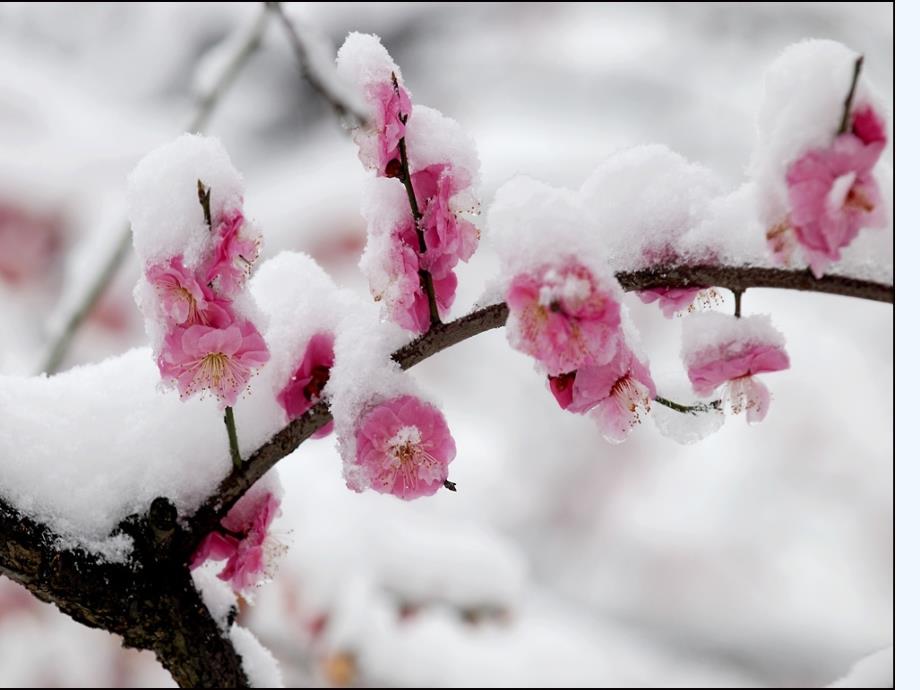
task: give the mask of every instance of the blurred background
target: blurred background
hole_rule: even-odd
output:
[[[607,446],[588,419],[561,414],[529,360],[508,347],[501,331],[485,334],[424,363],[411,373],[443,408],[459,447],[450,474],[461,490],[406,504],[389,497],[346,490],[333,440],[309,441],[280,465],[287,492],[279,537],[289,550],[241,618],[277,657],[288,686],[823,686],[844,675],[855,661],[892,643],[892,327],[892,306],[830,296],[754,290],[745,295],[746,312],[767,312],[786,335],[793,368],[769,377],[774,403],[765,424],[750,427],[738,418],[696,445],[679,445],[646,423],[622,446]],[[482,163],[484,209],[500,184],[518,172],[575,188],[599,162],[620,148],[657,141],[715,170],[730,186],[741,182],[750,152],[763,70],[784,46],[807,37],[834,38],[867,55],[865,72],[890,104],[893,93],[892,3],[605,4],[286,4],[315,48],[330,59],[350,30],[378,33],[399,65],[415,99],[456,119],[476,138]],[[263,11],[259,3],[1,3],[0,16],[0,373],[30,373],[40,369],[52,340],[114,247],[124,226],[125,177],[143,154],[183,132],[210,80]],[[299,78],[295,61],[277,22],[269,21],[263,42],[217,106],[208,131],[221,139],[247,182],[247,213],[264,229],[266,258],[286,248],[309,252],[343,285],[366,290],[356,266],[365,238],[359,203],[364,175],[354,146],[329,109]],[[118,638],[79,626],[3,578],[0,582],[0,686],[153,686],[172,683],[150,653],[121,650]],[[131,255],[81,330],[62,367],[100,360],[146,341],[131,292],[140,268]],[[678,355],[681,324],[628,297],[662,394],[688,398]],[[468,266],[462,266],[455,316],[471,308],[498,265],[486,242]]]

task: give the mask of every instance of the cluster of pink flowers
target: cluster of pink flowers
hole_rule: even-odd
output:
[[[285,411],[289,421],[301,416],[318,402],[330,375],[330,371],[335,362],[333,333],[323,331],[313,335],[308,342],[299,365],[292,373],[287,385],[278,393],[277,400]],[[311,438],[323,438],[332,432],[334,423],[330,422],[312,434]]]
[[[194,570],[209,560],[226,561],[226,565],[217,577],[229,582],[237,594],[246,594],[265,577],[270,569],[272,551],[278,551],[279,544],[270,537],[269,527],[279,511],[280,501],[273,493],[267,492],[255,500],[241,499],[221,522],[221,529],[211,532],[201,543],[192,558],[190,568]]]
[[[159,312],[166,331],[156,360],[163,379],[177,385],[182,400],[200,391],[211,391],[225,407],[233,405],[253,373],[268,360],[269,354],[264,340],[254,324],[237,313],[233,304],[249,275],[249,269],[259,254],[259,237],[253,233],[239,210],[217,215],[213,226],[209,250],[195,266],[186,266],[181,255],[148,266],[144,274],[157,295]]]
[[[622,331],[620,307],[615,286],[575,259],[569,258],[559,264],[544,265],[535,270],[515,275],[505,296],[510,311],[507,326],[509,341],[513,347],[533,357],[547,373],[551,392],[562,409],[579,414],[590,413],[605,437],[612,442],[622,441],[647,411],[656,393],[647,365],[635,354]]]
[[[769,390],[755,375],[789,369],[790,363],[781,336],[764,317],[737,318],[723,314],[711,314],[704,325],[713,333],[701,347],[685,349],[684,356],[688,375],[696,395],[709,396],[718,390],[722,393],[723,409],[738,414],[745,412],[748,423],[762,421],[768,412],[770,401]]]
[[[456,447],[443,415],[436,407],[410,395],[402,395],[375,405],[360,418],[355,435],[356,453],[348,483],[350,489],[360,491],[368,487],[406,500],[432,495],[443,486],[448,476],[448,465],[455,457]]]
[[[447,311],[453,303],[457,285],[454,269],[459,261],[468,261],[478,246],[479,233],[476,227],[460,214],[475,209],[476,203],[469,201],[475,174],[454,161],[444,160],[417,170],[408,170],[407,152],[415,143],[407,134],[406,126],[412,114],[412,99],[393,74],[365,86],[365,96],[371,102],[373,116],[368,125],[376,140],[376,155],[369,166],[366,150],[360,157],[379,177],[397,178],[407,186],[407,193],[399,201],[399,219],[387,232],[385,246],[372,259],[377,267],[386,277],[386,289],[378,290],[374,297],[384,300],[389,317],[405,329],[418,333],[426,332],[430,325],[430,311],[419,272],[426,271],[431,275],[439,313]],[[415,216],[409,202],[408,187],[412,188],[419,217]],[[368,131],[362,131],[359,143],[366,145]],[[418,239],[421,232],[425,247],[423,252]]]
[[[869,104],[856,107],[852,113],[850,130],[836,136],[828,147],[809,150],[787,169],[786,178],[790,207],[788,217],[768,231],[767,237],[770,248],[776,258],[785,263],[789,262],[795,244],[801,247],[814,274],[820,278],[830,263],[840,259],[840,251],[851,243],[862,228],[881,227],[886,222],[880,192],[873,171],[887,143],[884,121]]]

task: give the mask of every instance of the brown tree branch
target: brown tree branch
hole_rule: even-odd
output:
[[[886,284],[841,276],[827,275],[820,279],[815,278],[810,271],[752,267],[698,266],[687,265],[652,268],[616,274],[623,288],[628,291],[665,287],[676,288],[702,285],[724,287],[739,293],[750,288],[777,288],[834,294],[890,303],[894,302],[894,287]],[[183,535],[182,553],[189,557],[203,538],[219,526],[220,521],[243,494],[278,461],[292,452],[314,432],[332,420],[327,403],[321,402],[279,432],[244,462],[242,470],[231,472],[211,496],[188,521],[188,531]],[[479,309],[453,321],[435,325],[426,333],[394,352],[392,358],[404,369],[408,369],[437,353],[483,332],[504,326],[508,316],[508,309],[504,302]],[[678,411],[694,410],[698,406],[682,405],[663,399],[660,403]]]
[[[172,518],[171,525],[160,520],[155,533],[151,522],[128,520],[122,526],[134,538],[135,550],[130,561],[122,564],[109,563],[78,549],[60,549],[60,538],[52,531],[22,514],[0,499],[0,573],[25,587],[40,600],[54,604],[64,613],[80,623],[123,636],[125,646],[153,651],[181,687],[246,687],[248,683],[240,659],[226,635],[207,610],[192,581],[184,560],[177,558],[171,544],[171,534],[177,533],[174,509],[166,515]],[[163,511],[152,510],[152,514],[162,516]]]

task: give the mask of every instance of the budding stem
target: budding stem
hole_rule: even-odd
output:
[[[855,62],[851,84],[844,103],[844,107],[840,124],[838,128],[837,134],[841,135],[847,132],[849,128],[849,122],[851,109],[857,83],[862,67],[864,56],[860,55]]]
[[[211,189],[206,187],[200,179],[197,182],[197,190],[199,202],[202,207],[206,223],[211,230],[212,228],[212,220],[210,203]]]

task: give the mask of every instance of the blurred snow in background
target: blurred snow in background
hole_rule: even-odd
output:
[[[621,446],[606,445],[586,418],[562,414],[525,357],[509,349],[502,332],[490,332],[422,364],[411,374],[439,398],[459,448],[450,473],[460,490],[411,503],[346,490],[332,439],[309,441],[279,466],[287,487],[282,525],[290,551],[242,619],[279,659],[287,685],[390,685],[823,686],[845,676],[856,661],[892,644],[892,307],[839,297],[751,290],[744,299],[746,313],[766,312],[786,337],[793,369],[771,376],[773,406],[765,424],[751,427],[732,417],[720,432],[693,446],[677,445],[646,424]],[[476,140],[482,162],[484,209],[498,186],[517,172],[575,189],[600,162],[624,146],[658,142],[715,170],[730,186],[740,182],[751,153],[763,69],[786,45],[806,37],[834,38],[867,55],[865,70],[889,104],[894,93],[891,3],[490,5],[290,3],[289,9],[330,55],[351,29],[378,33],[400,67],[415,97],[458,120]],[[261,10],[259,4],[3,4],[0,11],[0,373],[29,373],[37,367],[55,330],[124,227],[126,175],[144,153],[176,136],[194,109],[196,90]],[[364,242],[360,197],[364,174],[353,145],[325,105],[302,83],[279,26],[272,21],[263,46],[219,105],[211,127],[246,178],[248,212],[265,231],[265,258],[287,249],[308,251],[343,285],[365,289],[356,263]],[[0,579],[0,686],[155,685],[170,681],[151,655],[119,650],[117,638],[81,627]],[[144,342],[141,319],[130,293],[140,268],[132,256],[76,341],[66,365],[97,360]],[[680,322],[628,297],[660,390],[678,400],[691,397],[679,360]],[[498,267],[487,244],[462,268],[455,316],[470,308]]]

